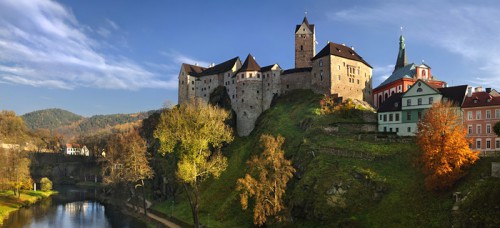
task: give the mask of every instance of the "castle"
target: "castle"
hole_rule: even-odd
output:
[[[219,86],[224,86],[231,100],[232,109],[236,112],[237,131],[239,136],[246,136],[250,134],[254,127],[257,119],[261,113],[270,108],[273,97],[283,94],[296,89],[309,89],[316,93],[331,95],[345,99],[349,98],[361,100],[373,104],[372,85],[372,67],[351,47],[341,44],[330,42],[316,54],[316,48],[315,25],[309,23],[305,16],[301,24],[295,26],[295,68],[284,70],[277,64],[270,65],[261,67],[249,53],[243,64],[238,56],[217,65],[212,65],[207,68],[183,63],[179,75],[179,104],[188,102],[192,99],[200,99],[208,102],[211,93]]]

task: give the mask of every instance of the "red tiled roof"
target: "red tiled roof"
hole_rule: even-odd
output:
[[[496,106],[500,105],[500,96],[493,96],[488,93],[483,91],[484,92],[475,92],[471,94],[473,95],[469,97],[467,96],[466,95],[465,100],[463,103],[462,108],[482,107],[485,106]]]

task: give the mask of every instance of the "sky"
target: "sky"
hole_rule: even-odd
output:
[[[432,0],[410,1],[403,0],[341,1],[324,0],[232,1],[151,0],[146,1],[86,0],[0,0],[0,109],[14,111],[19,114],[47,108],[61,108],[85,116],[146,111],[177,103],[178,75],[182,63],[205,65],[221,63],[238,55],[242,61],[250,52],[261,66],[277,63],[284,69],[292,68],[294,63],[294,30],[306,13],[310,23],[316,25],[317,53],[330,41],[351,46],[373,67],[373,87],[378,86],[393,70],[397,55],[400,35],[404,34],[409,62],[419,63],[424,62],[432,68],[432,74],[452,86],[465,84],[500,89],[500,1],[486,1]]]

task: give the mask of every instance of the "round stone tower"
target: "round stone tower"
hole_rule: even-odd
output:
[[[237,86],[236,90],[237,96],[237,105],[236,109],[237,119],[237,127],[238,135],[243,136],[248,136],[254,128],[257,119],[263,111],[262,102],[262,78],[263,78],[260,67],[255,60],[253,56],[249,54],[242,66],[236,74],[237,82]]]

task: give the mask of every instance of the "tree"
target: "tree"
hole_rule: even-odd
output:
[[[154,173],[149,165],[148,158],[146,152],[146,143],[135,130],[129,132],[116,134],[110,137],[106,151],[106,157],[104,157],[103,173],[104,183],[113,184],[125,183],[129,188],[133,198],[136,196],[134,189],[141,186],[143,190],[143,203],[144,211],[147,215],[147,210],[145,200],[145,188],[144,179],[148,179],[152,178]]]
[[[277,214],[284,209],[283,196],[285,192],[288,181],[292,178],[295,171],[290,161],[284,157],[284,152],[281,148],[285,139],[281,136],[275,137],[268,135],[262,135],[260,139],[261,144],[264,150],[262,154],[258,157],[254,156],[248,163],[250,167],[250,173],[247,173],[244,178],[237,179],[237,189],[240,193],[240,201],[243,209],[248,209],[248,199],[254,197],[254,211],[253,219],[255,225],[261,226],[265,224],[268,216],[275,216],[276,221],[281,221],[282,217]]]
[[[498,122],[494,125],[494,128],[493,128],[496,135],[499,136],[500,136],[500,121]]]
[[[465,175],[465,168],[473,164],[478,158],[478,152],[472,151],[469,147],[469,141],[466,137],[467,134],[457,108],[453,107],[451,103],[439,103],[434,104],[431,109],[427,110],[418,125],[417,143],[421,150],[421,154],[419,155],[418,162],[426,176],[425,181],[426,188],[429,190],[442,190],[451,187],[455,181]]]
[[[48,191],[52,190],[53,185],[52,181],[48,178],[47,177],[43,177],[40,182],[41,186],[41,190],[44,191]]]
[[[30,174],[30,159],[27,158],[23,152],[10,150],[11,151],[4,151],[6,161],[4,161],[5,165],[6,175],[5,179],[6,179],[10,187],[14,192],[14,194],[20,197],[20,192],[21,188],[30,189],[32,181]]]
[[[192,210],[193,219],[195,227],[199,227],[198,215],[200,196],[200,184],[210,176],[218,178],[227,166],[227,159],[221,155],[220,150],[223,144],[233,141],[233,135],[231,129],[223,122],[229,118],[229,113],[222,109],[202,102],[193,100],[192,102],[180,105],[169,110],[164,110],[161,115],[158,127],[153,136],[158,139],[160,143],[160,151],[162,154],[175,152],[178,161],[176,175],[183,184]]]

